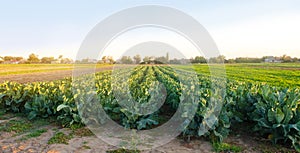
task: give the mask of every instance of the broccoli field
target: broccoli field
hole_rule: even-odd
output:
[[[83,125],[92,121],[86,119],[80,111],[86,112],[95,111],[84,107],[94,100],[88,97],[96,96],[99,104],[112,120],[125,128],[140,131],[158,127],[163,124],[173,116],[181,105],[185,112],[192,111],[188,104],[192,103],[197,105],[193,119],[182,114],[182,118],[189,121],[180,135],[186,138],[195,137],[203,137],[209,140],[214,144],[221,144],[228,135],[235,132],[232,128],[236,126],[246,124],[251,127],[249,132],[257,133],[262,139],[266,139],[274,144],[284,145],[289,147],[293,147],[296,151],[300,152],[300,66],[296,64],[292,65],[282,64],[231,64],[225,65],[226,73],[225,84],[219,83],[220,78],[211,77],[207,65],[199,65],[140,65],[133,68],[123,68],[118,70],[98,72],[94,75],[83,75],[82,78],[95,77],[94,83],[95,93],[84,92],[92,87],[84,82],[79,83],[82,90],[73,91],[74,83],[70,77],[54,81],[34,82],[30,83],[6,82],[0,84],[0,109],[7,113],[20,113],[26,115],[28,119],[33,121],[37,119],[53,117],[62,127],[71,127],[75,125]],[[114,92],[126,93],[128,89],[132,98],[146,108],[155,107],[160,108],[149,114],[144,115],[132,113],[132,110],[139,112],[141,108],[123,108],[120,103],[128,101],[127,97],[115,98]],[[161,99],[165,102],[160,106],[146,105],[152,99]],[[205,115],[213,109],[217,109],[218,115]],[[217,101],[223,107],[215,108],[210,107]],[[214,87],[224,85],[223,93]],[[204,133],[199,129],[208,128]],[[190,77],[196,73],[197,79]],[[164,86],[163,91],[158,84]],[[88,108],[98,109],[96,106]],[[216,68],[220,65],[212,65]],[[215,93],[221,93],[218,97]],[[100,117],[94,120],[101,120]],[[80,105],[76,105],[79,101]]]

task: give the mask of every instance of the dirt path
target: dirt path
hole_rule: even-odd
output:
[[[28,121],[26,118],[13,116],[15,115],[7,114],[0,116],[0,153],[105,153],[109,150],[115,150],[117,148],[104,142],[92,134],[85,126],[77,129],[63,128],[55,124],[55,121],[45,120]],[[265,143],[260,139],[258,140],[254,137],[248,134],[237,131],[232,135],[225,139],[225,142],[231,145],[238,146],[242,148],[241,152],[246,153],[275,152],[296,152],[292,149],[284,148],[281,146],[274,146],[269,143]],[[140,153],[211,153],[213,150],[211,143],[203,138],[197,139],[192,139],[189,143],[181,139],[177,138],[166,144],[152,150],[144,150]],[[32,125],[31,127],[21,133],[18,129],[23,130],[24,123]],[[59,140],[65,140],[65,144],[62,142],[49,143],[54,137],[56,141]],[[55,138],[56,136],[59,133],[64,134],[63,138]],[[35,135],[34,133],[39,130],[45,130],[39,135]],[[14,122],[8,126],[10,121]]]
[[[83,134],[87,129],[83,127],[79,129],[79,132],[75,130],[75,131],[68,128],[60,128],[59,126],[51,124],[41,126],[32,128],[31,130],[21,134],[17,134],[14,132],[10,132],[0,131],[0,153],[22,153],[26,152],[31,153],[106,153],[106,151],[111,150],[117,149],[117,148],[106,143],[101,140],[93,135],[87,135]],[[213,152],[213,147],[212,149],[211,143],[206,140],[202,139],[195,139],[188,143],[183,141],[182,139],[176,138],[169,143],[157,148],[150,150],[142,151],[142,153],[209,153]],[[233,144],[242,148],[241,152],[248,153],[273,152],[295,152],[292,150],[286,150],[282,151],[274,146],[262,144],[265,146],[261,147],[262,143],[246,135],[241,136],[231,136],[224,141]],[[52,144],[48,144],[49,142],[57,133],[63,133],[67,136],[71,136],[69,140],[67,140],[67,144],[62,144],[58,143]],[[30,138],[24,139],[28,134],[37,129],[46,129],[46,131],[39,136]],[[5,119],[7,120],[2,120],[0,125],[4,123],[9,121],[11,119]]]
[[[24,139],[31,131],[20,134],[13,132],[6,132],[1,131],[0,136],[0,153],[19,153],[23,152],[36,153],[106,153],[106,151],[111,150],[117,149],[117,148],[106,143],[99,139],[94,135],[86,136],[79,135],[75,132],[68,128],[61,128],[57,126],[53,125],[47,125],[36,128],[39,129],[46,129],[48,130],[40,135],[41,136],[31,138],[24,140]],[[212,152],[212,148],[209,142],[202,140],[195,140],[187,145],[184,141],[179,139],[176,139],[161,147],[152,150],[142,151],[142,153],[208,153]],[[68,136],[72,134],[72,138],[66,142],[69,144],[48,144],[49,140],[57,133],[59,133],[60,131]],[[10,121],[8,120],[2,120],[2,123]]]
[[[28,74],[24,74],[10,75],[0,76],[0,83],[4,82],[5,81],[13,81],[21,83],[35,82],[42,81],[51,81],[61,79],[72,76],[72,70],[56,70],[58,71],[44,72],[39,72]],[[105,67],[97,68],[96,71],[97,72],[108,70],[110,70],[114,67],[107,66]]]

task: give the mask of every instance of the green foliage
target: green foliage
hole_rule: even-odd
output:
[[[48,131],[45,129],[39,129],[37,130],[36,130],[32,132],[21,138],[21,140],[26,140],[31,138],[38,137],[42,134]]]
[[[39,136],[43,133],[47,132],[47,130],[45,129],[39,129],[37,130],[36,130],[31,133],[27,135],[26,136],[30,138],[34,137],[38,137]]]
[[[236,153],[237,152],[241,152],[242,150],[242,148],[238,146],[231,145],[226,143],[220,143],[216,142],[218,143],[213,143],[213,145],[214,151],[219,152],[232,152]]]
[[[81,127],[83,128],[79,128],[73,129],[73,134],[80,137],[91,136],[95,135],[91,132],[93,131],[91,131],[87,128]]]
[[[105,152],[108,153],[139,153],[142,151],[136,150],[132,150],[122,149],[118,149],[116,150],[110,150]]]
[[[269,135],[269,139],[276,143],[280,140],[285,142],[290,141],[299,152],[300,150],[300,106],[299,108],[300,102],[300,94],[298,89],[288,89],[280,90],[266,86],[258,89],[258,94],[259,98],[258,102],[255,104],[256,108],[251,115],[253,116],[252,120],[257,122],[255,130],[265,135]]]
[[[91,149],[91,147],[86,145],[81,146],[85,149]]]
[[[71,136],[68,136],[66,135],[62,132],[57,132],[53,137],[48,140],[48,144],[68,144],[68,142],[71,138]]]
[[[29,122],[22,120],[11,120],[6,123],[2,123],[0,126],[0,131],[12,132],[16,132],[14,133],[18,134],[28,131],[32,126],[33,125]]]

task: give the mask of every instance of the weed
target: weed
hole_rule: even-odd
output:
[[[86,128],[82,127],[84,128],[80,128],[73,130],[73,134],[80,137],[89,136],[93,136],[94,134],[87,128]]]
[[[106,151],[106,153],[139,153],[142,151],[136,150],[129,150],[122,148],[120,149]]]
[[[11,132],[16,132],[14,133],[18,134],[28,131],[30,128],[31,130],[32,124],[24,120],[12,120],[8,121],[8,122],[1,125],[0,126],[0,131]]]
[[[21,140],[26,140],[31,138],[38,137],[43,133],[47,132],[47,130],[45,129],[40,129],[36,130],[28,134],[20,139]]]
[[[57,132],[53,137],[49,139],[48,144],[68,144],[68,142],[71,138],[71,136],[68,136],[66,135],[62,132]]]
[[[85,149],[90,149],[92,148],[86,145],[81,146]]]
[[[218,152],[241,152],[242,150],[243,149],[239,146],[231,145],[227,143],[222,143],[214,142],[216,143],[212,143],[214,144],[212,145],[215,151]]]

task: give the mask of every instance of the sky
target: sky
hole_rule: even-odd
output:
[[[6,55],[27,57],[31,53],[39,54],[39,57],[50,56],[58,57],[60,55],[75,59],[80,46],[85,37],[93,27],[104,19],[117,12],[124,9],[136,6],[153,4],[158,5],[168,6],[182,11],[196,19],[199,23],[203,25],[212,37],[218,47],[220,54],[224,55],[228,58],[243,57],[259,57],[271,55],[280,56],[286,54],[295,57],[300,57],[300,1],[296,0],[253,0],[249,1],[233,0],[209,0],[203,1],[199,0],[181,1],[143,0],[135,1],[116,0],[104,1],[89,0],[91,1],[67,0],[62,1],[56,0],[48,1],[28,0],[24,1],[10,0],[0,0],[0,56],[6,56]],[[109,45],[105,53],[107,55],[119,56],[125,54],[126,50],[144,41],[160,41],[172,45],[177,46],[176,49],[181,50],[188,57],[197,55],[191,45],[183,41],[181,37],[167,30],[146,28],[143,30],[133,30],[125,33]],[[145,39],[138,39],[142,34]]]

